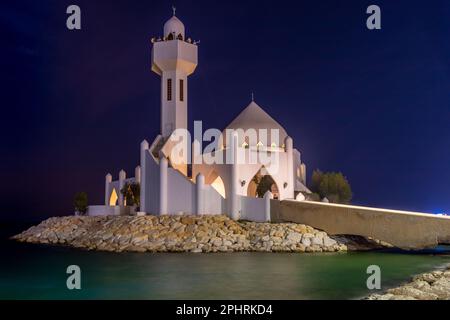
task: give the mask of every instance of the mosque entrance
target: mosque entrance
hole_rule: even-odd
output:
[[[279,199],[279,190],[277,185],[273,178],[267,171],[263,166],[255,175],[250,182],[248,186],[247,192],[247,196],[251,197],[255,197],[262,198],[267,191],[271,191],[274,199]]]

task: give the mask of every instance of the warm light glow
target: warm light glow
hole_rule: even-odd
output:
[[[113,189],[113,190],[110,197],[109,205],[111,206],[115,206],[117,205],[118,197],[117,193],[115,189]]]
[[[218,177],[211,183],[211,186],[224,198],[226,197],[225,190],[224,182],[223,181],[220,176],[216,176]]]
[[[247,142],[243,142],[242,144],[242,148],[247,148],[249,146]]]
[[[276,143],[273,142],[271,145],[272,148],[276,148],[277,147]]]
[[[259,147],[263,147],[263,143],[260,141],[259,141],[256,146]]]
[[[249,184],[247,190],[247,196],[252,197],[256,197],[256,193],[257,185],[253,180],[254,179],[252,179]]]

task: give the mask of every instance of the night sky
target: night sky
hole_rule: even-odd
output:
[[[87,191],[90,204],[102,204],[104,200],[104,177],[109,171],[115,180],[123,167],[131,176],[139,162],[139,144],[144,139],[151,141],[159,133],[160,105],[160,77],[150,71],[151,36],[162,36],[163,23],[172,15],[171,4],[177,5],[177,15],[185,25],[187,36],[199,41],[199,64],[196,71],[189,79],[189,121],[204,120],[204,128],[224,128],[249,102],[253,91],[257,103],[282,124],[294,140],[295,147],[301,151],[310,177],[313,169],[343,172],[352,184],[355,204],[431,212],[450,211],[450,0],[344,1],[331,0],[291,1],[155,1],[9,0],[0,3],[1,133],[0,172],[1,218],[24,219],[71,214],[73,194],[78,191]],[[66,27],[66,8],[71,4],[80,5],[82,12],[82,31],[69,31]],[[382,15],[382,30],[369,31],[366,27],[366,8],[371,4],[380,5]]]

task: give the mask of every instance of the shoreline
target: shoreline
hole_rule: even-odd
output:
[[[399,286],[388,289],[381,293],[371,294],[361,299],[364,300],[450,300],[450,264],[446,263],[443,267],[438,267],[428,272],[417,274],[410,278],[409,281],[404,283]]]
[[[324,232],[303,224],[289,223],[260,223],[244,221],[234,221],[225,216],[111,216],[99,217],[79,216],[52,217],[10,238],[19,242],[63,246],[86,250],[117,252],[177,253],[265,252],[279,252],[302,253],[364,251],[387,248],[379,242],[359,237],[349,236],[330,236]],[[409,280],[395,287],[359,298],[365,300],[450,300],[450,264],[447,263],[430,271],[412,276]]]
[[[10,238],[21,242],[68,246],[81,249],[116,252],[185,252],[200,253],[223,252],[341,252],[378,249],[386,247],[378,242],[359,237],[330,236],[324,232],[303,224],[289,223],[261,223],[242,221],[234,221],[225,216],[107,216],[101,217],[79,216],[56,217],[50,218]]]

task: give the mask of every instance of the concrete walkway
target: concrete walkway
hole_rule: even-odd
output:
[[[282,201],[272,200],[271,205],[271,219],[275,222],[293,222],[306,224],[332,235],[342,234],[369,237],[387,242],[402,249],[420,249],[434,247],[440,244],[450,244],[450,217],[422,213],[365,207],[305,201],[286,200]]]

